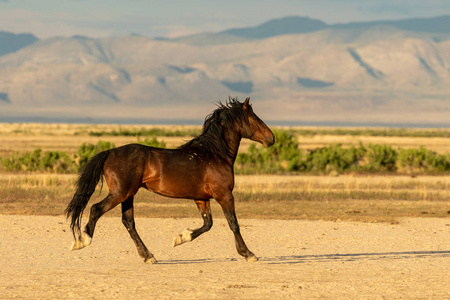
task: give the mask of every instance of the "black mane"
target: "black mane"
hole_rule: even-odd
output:
[[[234,98],[229,98],[225,105],[219,101],[218,108],[214,110],[211,114],[206,117],[201,134],[178,148],[181,149],[191,146],[199,146],[204,148],[211,153],[224,159],[227,158],[232,158],[233,154],[225,139],[225,134],[227,130],[235,130],[235,124],[241,124],[248,121],[246,115],[246,113],[243,108],[243,104]]]

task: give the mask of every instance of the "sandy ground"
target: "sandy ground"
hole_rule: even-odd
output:
[[[450,219],[404,219],[397,225],[316,221],[240,220],[242,234],[249,247],[261,260],[256,263],[248,263],[236,253],[233,236],[224,219],[216,219],[212,229],[191,243],[171,248],[172,236],[186,228],[194,228],[201,224],[201,219],[136,219],[137,226],[142,238],[160,263],[151,265],[143,263],[119,218],[106,216],[99,221],[92,245],[79,251],[69,251],[73,236],[64,217],[0,215],[0,298],[47,299],[89,298],[94,299],[279,299],[284,298],[307,299],[315,298],[336,299],[450,299]]]

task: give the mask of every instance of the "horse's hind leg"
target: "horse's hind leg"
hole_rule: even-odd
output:
[[[213,224],[210,206],[210,200],[196,200],[195,202],[202,216],[204,222],[203,226],[194,230],[187,229],[179,234],[174,238],[172,243],[173,247],[177,246],[183,243],[192,241],[204,232],[209,231]]]
[[[123,197],[116,195],[109,194],[105,199],[93,205],[90,212],[89,220],[84,230],[80,235],[74,242],[72,246],[71,250],[76,250],[81,249],[91,244],[91,242],[94,232],[95,227],[98,220],[101,216],[116,206],[123,201]]]
[[[154,257],[152,253],[150,253],[138,234],[135,227],[134,214],[133,197],[130,197],[122,203],[122,221],[124,225],[127,229],[137,248],[139,255],[144,258],[144,262],[149,263],[157,263],[157,261]]]

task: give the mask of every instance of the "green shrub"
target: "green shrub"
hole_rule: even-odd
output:
[[[267,149],[263,147],[255,144],[251,144],[247,153],[240,153],[237,157],[235,168],[240,173],[273,173],[299,171],[301,167],[301,152],[298,148],[298,144],[294,136],[285,131],[274,131],[275,139],[275,144]]]
[[[380,172],[389,171],[391,172],[396,170],[396,162],[398,154],[396,150],[391,147],[393,146],[387,145],[377,145],[369,144],[367,148],[365,148],[365,153],[364,155],[366,164],[361,168],[364,170],[374,172]]]
[[[339,173],[356,169],[361,158],[364,152],[364,148],[360,147],[358,148],[352,147],[348,148],[344,148],[339,144],[334,144],[332,145],[315,149],[309,152],[305,157],[305,171],[309,171],[323,173],[337,172]]]
[[[74,157],[74,159],[78,167],[78,170],[81,170],[91,157],[100,152],[111,149],[115,147],[115,145],[110,142],[100,141],[96,144],[84,143],[79,147],[77,152]]]
[[[400,170],[407,173],[423,173],[446,172],[450,171],[450,155],[442,155],[427,149],[422,146],[420,148],[400,149],[399,155],[397,163]]]
[[[66,152],[58,151],[46,151],[40,160],[40,166],[39,170],[48,172],[61,173],[72,173],[76,172],[76,167],[72,158],[68,156]]]
[[[28,152],[20,154],[17,152],[13,154],[10,158],[6,158],[2,160],[2,165],[4,170],[9,171],[35,171],[39,169],[40,158],[42,150],[41,149],[37,149],[32,152]]]
[[[74,166],[74,162],[65,152],[59,151],[47,151],[43,153],[41,149],[37,149],[32,152],[27,152],[20,154],[16,152],[9,158],[2,159],[2,166],[5,171],[27,171],[32,172],[36,171],[62,173],[72,173],[76,171],[76,167]]]
[[[151,138],[152,139],[147,138],[143,140],[140,140],[138,137],[138,143],[144,145],[152,147],[163,148],[167,147],[166,146],[166,143],[163,141],[158,141],[155,137]]]

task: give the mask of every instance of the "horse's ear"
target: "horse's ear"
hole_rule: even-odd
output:
[[[249,103],[250,97],[247,97],[243,104],[244,107],[248,107]]]

